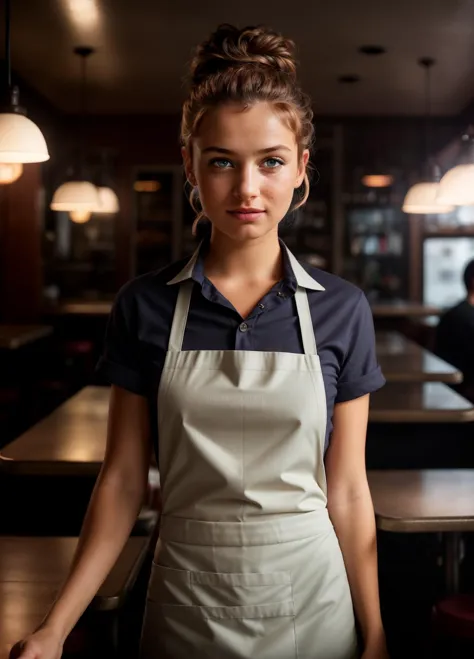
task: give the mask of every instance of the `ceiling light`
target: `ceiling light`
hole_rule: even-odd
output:
[[[118,197],[111,184],[112,180],[110,169],[110,160],[112,156],[112,152],[102,148],[101,153],[101,162],[98,174],[94,181],[97,188],[98,200],[98,204],[93,212],[100,214],[116,214],[120,209]]]
[[[338,77],[338,82],[342,84],[354,84],[361,81],[361,77],[355,74],[346,74]]]
[[[468,162],[459,165],[453,168],[446,173],[439,183],[438,200],[439,203],[447,203],[459,206],[465,206],[474,205],[474,134],[463,136],[463,140],[466,144],[466,158]]]
[[[69,181],[61,185],[54,193],[50,208],[56,211],[85,211],[94,212],[99,205],[99,200],[97,187],[85,179],[85,159],[84,155],[85,145],[85,131],[84,122],[86,111],[86,59],[95,51],[89,47],[76,47],[73,52],[81,58],[82,86],[81,130],[80,128],[80,158],[78,166],[78,175],[76,180]]]
[[[0,185],[10,184],[14,182],[19,179],[22,174],[23,170],[23,164],[19,163],[0,163]]]
[[[387,52],[384,46],[378,45],[363,45],[358,48],[358,52],[365,55],[372,56],[376,56],[384,54]]]
[[[451,212],[454,206],[447,204],[444,205],[438,202],[437,198],[439,186],[439,182],[423,182],[413,185],[409,190],[404,200],[402,209],[405,213],[414,214],[439,214]]]
[[[77,24],[83,27],[94,27],[99,21],[99,12],[96,0],[66,0],[66,5],[73,21]]]
[[[116,194],[110,187],[103,186],[97,188],[98,200],[98,206],[94,210],[95,213],[104,214],[113,214],[119,212],[119,203],[118,198]]]
[[[382,188],[389,187],[393,184],[394,180],[393,176],[389,174],[369,174],[363,176],[361,180],[362,184],[367,187],[372,188]]]
[[[154,192],[158,191],[161,187],[161,183],[158,181],[148,180],[150,181],[144,180],[138,180],[140,181],[135,181],[134,186],[134,190],[137,192]]]
[[[61,185],[55,192],[50,206],[53,211],[82,211],[87,210],[92,212],[99,204],[97,189],[93,184],[87,181],[70,181]]]
[[[414,185],[408,190],[403,203],[402,209],[405,213],[426,215],[448,213],[452,211],[454,206],[448,203],[441,203],[438,198],[440,175],[440,170],[436,163],[429,158],[430,150],[430,105],[431,97],[430,72],[435,63],[433,58],[426,57],[419,60],[418,64],[425,69],[425,98],[426,102],[425,121],[425,138],[423,160],[424,158],[425,180]]]
[[[19,92],[18,87],[12,86],[11,71],[10,36],[10,0],[5,1],[5,52],[6,84],[9,103],[0,110],[0,162],[9,163],[19,163],[44,162],[50,158],[46,143],[42,133],[36,124],[26,117],[26,112],[19,104]]]
[[[75,211],[70,211],[69,214],[71,221],[78,224],[84,224],[84,223],[88,222],[91,216],[91,212],[86,210],[77,210]]]

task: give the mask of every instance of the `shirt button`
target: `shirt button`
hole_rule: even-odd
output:
[[[243,322],[239,327],[239,330],[242,332],[247,332],[249,328],[247,324],[248,323]]]
[[[286,294],[280,291],[278,291],[277,296],[284,299],[287,297]]]
[[[259,309],[263,310],[265,307],[266,306],[262,303],[259,303],[258,306]]]

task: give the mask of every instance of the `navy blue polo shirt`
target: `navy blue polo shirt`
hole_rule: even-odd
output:
[[[304,353],[294,295],[298,284],[307,290],[316,342],[322,368],[327,404],[327,418],[326,447],[332,430],[332,416],[335,403],[351,400],[379,389],[385,382],[376,358],[373,320],[369,305],[363,292],[350,283],[330,273],[302,264],[292,267],[286,248],[282,245],[283,277],[259,302],[246,318],[242,318],[232,305],[204,275],[204,260],[207,244],[203,242],[194,265],[188,258],[158,271],[151,272],[132,280],[119,291],[109,318],[104,351],[97,368],[99,373],[106,381],[148,398],[155,451],[158,444],[157,413],[157,395],[167,349],[180,281],[193,279],[194,286],[182,350],[244,350]]]

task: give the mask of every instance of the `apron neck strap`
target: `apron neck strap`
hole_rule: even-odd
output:
[[[171,330],[168,348],[169,352],[180,352],[182,349],[184,337],[194,284],[191,279],[180,284]],[[298,286],[295,295],[295,299],[298,317],[301,331],[304,354],[316,355],[317,351],[313,325],[307,293],[305,289]]]
[[[306,290],[298,285],[295,295],[295,299],[301,332],[304,353],[310,355],[316,355],[317,353],[316,343],[309,302]]]
[[[180,284],[172,325],[169,342],[168,349],[171,352],[180,352],[182,348],[192,294],[194,284],[191,279]]]

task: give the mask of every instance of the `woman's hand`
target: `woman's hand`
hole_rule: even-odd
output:
[[[37,631],[14,645],[10,652],[10,659],[60,659],[63,652],[63,640],[52,630],[46,627]]]

